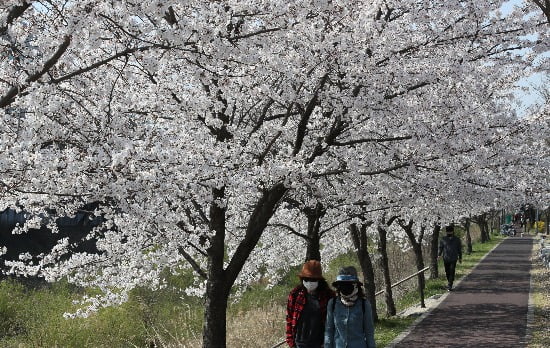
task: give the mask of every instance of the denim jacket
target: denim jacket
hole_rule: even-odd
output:
[[[329,301],[327,308],[327,316],[325,330],[324,348],[375,348],[374,331],[374,326],[371,306],[368,300],[358,299],[353,306],[348,307],[341,303],[340,298],[334,298]],[[362,301],[364,301],[365,309],[363,314]]]

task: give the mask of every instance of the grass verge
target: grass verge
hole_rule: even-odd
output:
[[[530,340],[527,346],[529,348],[541,348],[550,347],[550,270],[543,265],[539,258],[540,244],[540,236],[535,239],[535,247],[533,248],[531,278],[532,276],[532,296],[534,311],[533,316],[533,320],[530,324],[529,330],[530,332]]]

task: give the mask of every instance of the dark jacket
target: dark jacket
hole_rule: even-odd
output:
[[[454,262],[458,260],[462,260],[462,248],[461,241],[457,236],[451,235],[453,236],[444,236],[440,241],[439,246],[439,250],[438,255],[443,256],[444,262]]]
[[[307,291],[303,285],[299,285],[291,291],[288,297],[286,317],[286,342],[291,347],[296,347],[295,339],[297,331],[297,325],[306,302],[307,296]],[[325,291],[320,291],[318,294],[320,308],[321,312],[320,314],[323,320],[323,326],[326,319],[327,304],[330,299],[335,295],[333,291],[327,288]]]

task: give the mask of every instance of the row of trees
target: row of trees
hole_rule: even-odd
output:
[[[103,294],[85,300],[79,314],[124,301],[135,286],[161,287],[161,271],[191,267],[197,276],[195,286],[188,292],[206,296],[203,347],[225,347],[226,311],[229,295],[264,275],[276,282],[279,271],[313,257],[326,260],[355,247],[366,270],[370,269],[367,240],[375,240],[383,261],[385,244],[390,237],[416,250],[446,224],[461,216],[478,215],[499,207],[529,203],[540,206],[548,202],[549,122],[548,99],[520,118],[511,107],[512,89],[519,79],[544,70],[548,45],[548,26],[537,2],[526,2],[504,15],[500,10],[505,1],[341,1],[319,0],[263,1],[121,1],[71,0],[11,1],[2,3],[0,22],[0,207],[24,208],[49,223],[58,216],[71,215],[94,203],[90,216],[101,216],[105,222],[86,237],[96,242],[99,253],[74,252],[76,245],[64,238],[47,254],[10,263],[13,273],[40,274],[50,281],[64,277],[79,285],[98,287]],[[271,270],[259,275],[258,268]]]

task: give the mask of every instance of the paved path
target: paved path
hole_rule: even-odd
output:
[[[481,261],[474,270],[457,284],[454,291],[448,294],[438,306],[417,321],[408,335],[399,337],[387,347],[401,348],[460,347],[477,348],[481,347],[516,348],[525,347],[525,342],[530,288],[531,252],[533,242],[532,238],[508,237]]]

